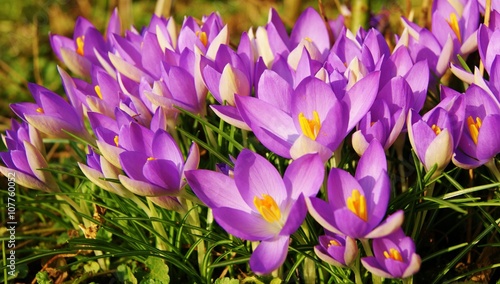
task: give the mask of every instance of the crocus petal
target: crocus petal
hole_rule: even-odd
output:
[[[258,214],[252,214],[236,209],[225,207],[221,207],[217,208],[213,208],[213,215],[218,224],[222,227],[229,233],[245,240],[256,241],[268,239],[272,238],[278,234],[281,228],[277,224],[268,222]]]
[[[217,172],[206,170],[194,170],[192,171],[186,171],[185,173],[188,183],[198,198],[208,206],[211,208],[222,207],[227,207],[241,210],[250,214],[251,210],[247,203],[242,199],[234,182],[234,179],[226,175]]]
[[[292,207],[290,209],[286,209],[287,211],[289,210],[287,218],[286,216],[286,221],[280,233],[280,235],[284,236],[288,236],[294,233],[300,226],[303,222],[306,216],[307,212],[307,207],[304,199],[304,195],[300,195],[298,199],[294,202]]]
[[[292,118],[287,113],[268,103],[252,97],[244,97],[236,96],[235,99],[236,105],[243,119],[250,127],[261,143],[277,154],[285,158],[290,158],[289,150],[292,144],[292,141],[298,137],[298,134]]]
[[[319,190],[324,178],[325,169],[323,164],[318,156],[319,155],[305,155],[291,163],[286,170],[283,179],[288,192],[288,197],[296,201],[300,194],[304,194],[305,197],[315,196]]]
[[[335,220],[333,217],[333,213],[331,208],[329,204],[325,201],[321,199],[314,197],[309,197],[311,198],[306,198],[306,202],[309,212],[314,219],[324,228],[329,231],[339,234],[344,235],[341,231],[335,227]]]
[[[453,151],[453,141],[450,133],[448,129],[444,129],[440,134],[436,136],[434,140],[429,145],[425,154],[425,158],[424,165],[428,172],[434,165],[437,165],[439,171],[443,170],[448,164],[451,159]]]
[[[383,148],[379,141],[373,140],[368,147],[360,159],[358,165],[356,169],[355,178],[363,185],[362,179],[369,177],[375,178],[379,176],[382,172],[387,171],[387,165],[386,156]]]
[[[478,140],[478,145],[476,153],[478,159],[485,159],[487,160],[497,155],[500,151],[500,115],[496,114],[492,114],[485,117],[483,121],[482,125],[479,131]]]
[[[372,256],[368,257],[361,258],[361,261],[364,267],[369,271],[375,275],[386,278],[392,278],[394,277],[383,269],[380,265],[375,257]]]
[[[145,181],[135,180],[123,175],[119,175],[118,177],[123,186],[130,191],[135,194],[143,196],[158,196],[165,195],[169,193],[163,188]]]
[[[154,159],[146,162],[143,168],[143,174],[147,181],[164,188],[166,192],[173,194],[178,193],[180,185],[180,175],[178,167],[172,161],[168,160],[158,159]]]
[[[52,192],[57,192],[60,190],[57,188],[51,188],[49,187],[39,180],[27,174],[17,170],[0,166],[0,171],[6,178],[10,175],[14,174],[16,179],[16,183],[20,185],[24,186],[28,188],[40,190],[51,193]]]
[[[406,278],[417,273],[420,269],[421,265],[421,259],[419,255],[414,253],[414,254],[411,255],[411,259],[409,264],[408,265],[401,278]]]
[[[297,159],[305,155],[310,154],[317,153],[323,162],[326,162],[332,155],[334,151],[302,134],[294,142],[290,149],[290,155],[292,159]]]
[[[404,212],[401,210],[399,210],[394,213],[393,214],[388,216],[384,222],[383,222],[369,233],[364,237],[366,238],[379,238],[390,234],[399,228],[400,228],[403,222],[404,218]]]
[[[266,159],[247,149],[244,149],[238,156],[234,169],[235,182],[242,197],[251,207],[254,203],[254,198],[262,198],[262,196],[267,195],[271,196],[279,206],[287,197],[287,192],[283,181],[280,175],[274,166],[271,165]]]
[[[210,107],[218,117],[219,117],[226,122],[240,129],[248,131],[252,131],[252,130],[249,125],[245,122],[238,111],[238,109],[232,106],[215,105],[211,105]]]
[[[277,269],[282,265],[285,260],[288,250],[289,240],[289,236],[280,236],[274,239],[262,241],[257,247],[253,253],[249,261],[250,267],[255,273],[260,274],[266,274],[271,272]]]

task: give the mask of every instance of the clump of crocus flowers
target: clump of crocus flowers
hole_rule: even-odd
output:
[[[418,272],[421,262],[413,241],[402,229],[404,218],[403,208],[393,208],[388,212],[391,196],[395,195],[388,172],[387,151],[406,138],[426,171],[435,171],[435,177],[451,163],[465,169],[487,165],[493,173],[498,174],[495,157],[500,151],[500,94],[498,49],[493,46],[500,33],[496,22],[486,26],[479,23],[481,8],[472,0],[452,6],[445,0],[434,1],[432,32],[405,18],[403,31],[392,48],[377,29],[350,31],[338,21],[327,22],[313,7],[306,9],[288,33],[278,13],[271,8],[268,23],[244,33],[236,47],[229,45],[229,30],[218,13],[212,13],[199,21],[187,16],[179,29],[172,18],[153,16],[149,25],[140,30],[121,31],[116,9],[111,15],[105,37],[86,19],[77,20],[73,38],[51,34],[52,48],[63,65],[59,70],[67,98],[34,84],[28,85],[35,103],[12,103],[11,108],[22,122],[13,120],[11,129],[2,136],[8,150],[0,155],[5,166],[0,167],[1,172],[15,171],[21,186],[56,193],[60,189],[47,168],[43,138],[71,139],[86,144],[87,160],[78,163],[83,174],[99,187],[125,198],[143,197],[162,207],[184,214],[190,210],[194,200],[210,209],[217,224],[229,234],[250,242],[258,242],[249,260],[250,269],[257,274],[268,274],[282,267],[295,240],[292,236],[303,226],[308,213],[325,230],[312,248],[319,259],[329,264],[359,271],[359,262],[377,278],[407,278]],[[205,151],[197,143],[182,144],[177,128],[182,126],[182,112],[190,112],[202,121],[216,118],[245,134],[242,145],[254,140],[261,145],[241,149],[223,165],[200,168],[200,153]],[[461,69],[456,56],[465,57],[478,49],[490,81]],[[450,69],[469,85],[463,93],[436,82]],[[440,91],[439,102],[431,108],[424,108],[428,90]],[[349,147],[361,157],[342,165],[342,147]],[[204,138],[210,143],[213,138],[208,131]]]

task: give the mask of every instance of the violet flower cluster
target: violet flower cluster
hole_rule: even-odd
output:
[[[15,121],[3,137],[9,151],[0,154],[4,165],[0,172],[16,171],[19,183],[29,188],[55,192],[60,190],[47,168],[42,137],[77,139],[88,143],[87,160],[78,164],[87,178],[100,187],[126,198],[134,194],[148,198],[161,207],[182,212],[188,209],[183,201],[187,183],[200,201],[211,209],[218,224],[230,234],[247,241],[261,241],[250,258],[250,267],[255,273],[265,274],[277,269],[285,262],[292,236],[303,223],[308,212],[325,230],[314,250],[320,259],[332,265],[351,267],[360,254],[356,240],[372,240],[373,254],[360,260],[372,274],[387,278],[406,278],[419,271],[420,261],[413,242],[401,229],[405,212],[398,210],[387,216],[392,192],[385,153],[398,140],[407,138],[426,171],[436,168],[441,173],[452,161],[457,167],[468,169],[491,163],[500,151],[500,51],[494,44],[500,37],[500,13],[493,8],[489,25],[478,22],[485,6],[473,0],[454,1],[438,0],[432,6],[432,31],[413,23],[410,19],[402,19],[404,29],[392,48],[378,29],[359,30],[354,34],[343,25],[342,19],[326,22],[314,8],[307,8],[299,17],[289,33],[277,12],[271,8],[268,23],[242,34],[236,48],[229,44],[229,30],[219,14],[213,13],[199,21],[187,16],[179,29],[172,18],[153,16],[147,27],[121,31],[117,10],[112,13],[104,36],[87,20],[80,18],[76,23],[73,38],[52,34],[50,38],[53,51],[66,69],[58,68],[68,100],[41,86],[29,84],[35,103],[15,103],[10,106],[22,122]],[[262,154],[243,149],[223,173],[212,168],[199,169],[201,151],[196,143],[180,148],[176,127],[180,122],[179,107],[203,118],[213,114],[234,127],[250,133],[270,152],[288,162],[283,174]],[[343,169],[332,166],[340,161],[339,149],[350,146],[360,157],[354,175]],[[470,73],[459,64],[458,55],[464,58],[477,50],[490,79],[484,79],[477,69]],[[463,93],[437,83],[449,71],[469,85]],[[440,92],[439,103],[425,109],[428,93]],[[321,188],[327,172],[326,187]]]

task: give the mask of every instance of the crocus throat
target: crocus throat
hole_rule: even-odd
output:
[[[337,241],[333,239],[329,241],[328,246],[328,247],[333,246],[341,246],[341,244]]]
[[[205,47],[207,46],[208,42],[207,34],[204,32],[197,31],[196,34],[196,35],[200,40]]]
[[[389,251],[390,252],[386,251],[383,252],[386,259],[392,259],[398,261],[403,261],[403,259],[399,251],[393,248],[389,249]]]
[[[118,135],[116,135],[113,140],[116,146],[117,148],[119,144],[119,139]]]
[[[280,220],[281,218],[281,212],[275,200],[270,196],[266,194],[262,194],[262,199],[256,196],[254,198],[254,204],[257,209],[262,216],[267,222],[272,223]]]
[[[462,43],[460,31],[460,26],[459,28],[457,17],[455,13],[451,13],[450,15],[450,19],[449,19],[448,23],[450,27],[453,31],[457,37],[460,43],[461,41]]]
[[[99,84],[98,86],[97,84],[94,88],[95,91],[97,95],[101,100],[103,99],[102,94],[100,88]]]
[[[77,37],[76,41],[77,49],[76,51],[79,55],[84,56],[84,39],[85,37],[83,36],[79,36],[81,37]]]
[[[368,215],[365,196],[361,195],[359,191],[356,189],[354,189],[351,194],[351,196],[347,198],[347,208],[357,216],[363,220],[363,221],[367,222],[368,218],[367,214]]]
[[[313,119],[310,120],[304,116],[305,115],[301,112],[298,117],[301,129],[304,134],[308,137],[313,140],[316,140],[317,137],[321,127],[321,122],[318,114],[317,111],[313,111]]]
[[[434,123],[431,127],[432,131],[433,130],[436,135],[439,135],[441,132],[441,128],[435,124]]]
[[[472,139],[477,146],[478,141],[479,129],[481,128],[482,124],[482,120],[478,117],[476,117],[476,121],[475,122],[471,115],[467,119],[467,123],[470,134]]]

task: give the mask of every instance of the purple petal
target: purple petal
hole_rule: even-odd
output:
[[[258,274],[267,274],[277,269],[284,263],[288,250],[289,240],[289,236],[281,236],[270,240],[266,240],[261,242],[257,247],[253,253],[251,257],[249,262],[251,270]]]
[[[163,188],[145,181],[135,180],[123,175],[119,175],[118,177],[123,186],[130,191],[135,194],[143,196],[159,196],[164,195],[169,193]]]
[[[346,103],[350,111],[349,116],[349,121],[347,131],[348,132],[355,126],[368,111],[371,107],[376,97],[379,85],[380,72],[373,72],[363,78],[352,86],[347,92],[343,99]]]
[[[235,183],[233,179],[226,175],[212,171],[206,170],[195,170],[191,171],[186,171],[185,173],[188,183],[198,198],[210,208],[223,207],[227,207],[237,209],[248,213],[252,212],[247,203],[244,201],[239,193]]]
[[[361,261],[364,267],[370,272],[380,277],[389,278],[393,278],[393,276],[382,268],[378,261],[375,257],[371,256],[372,257],[365,257],[361,258]]]
[[[399,210],[394,213],[393,214],[388,216],[384,222],[383,222],[369,233],[364,237],[366,238],[378,238],[389,235],[401,227],[404,217],[404,212],[401,210]]]
[[[307,212],[307,208],[306,204],[304,200],[304,195],[300,195],[298,199],[291,205],[287,206],[290,207],[286,221],[281,231],[280,230],[280,235],[284,236],[293,234],[301,225],[305,219]]]
[[[254,213],[248,213],[237,209],[225,207],[213,208],[213,215],[218,224],[229,233],[244,240],[255,241],[273,238],[275,236],[279,233],[281,228],[276,222],[272,223],[267,222],[262,216]]]
[[[325,170],[320,158],[316,155],[305,155],[291,163],[286,170],[283,179],[288,192],[289,198],[296,201],[300,194],[304,194],[305,197],[311,197],[316,195],[322,184],[324,177]]]
[[[344,234],[340,230],[336,228],[336,222],[333,215],[333,211],[329,204],[325,201],[321,199],[314,197],[309,197],[311,198],[306,198],[306,202],[310,215],[324,228],[329,231],[339,234]]]
[[[238,156],[235,164],[234,173],[236,185],[242,197],[250,207],[254,206],[254,198],[261,198],[265,195],[268,195],[272,197],[280,208],[283,201],[287,200],[287,191],[284,183],[278,171],[265,159],[259,155],[245,148]]]
[[[487,115],[484,119],[480,128],[478,138],[477,148],[476,153],[478,159],[488,160],[500,153],[500,115],[496,114],[491,115]]]
[[[180,175],[178,167],[172,161],[159,159],[154,160],[148,161],[147,160],[143,168],[143,173],[145,178],[150,182],[167,190],[171,194],[179,193],[178,192],[180,188]]]

